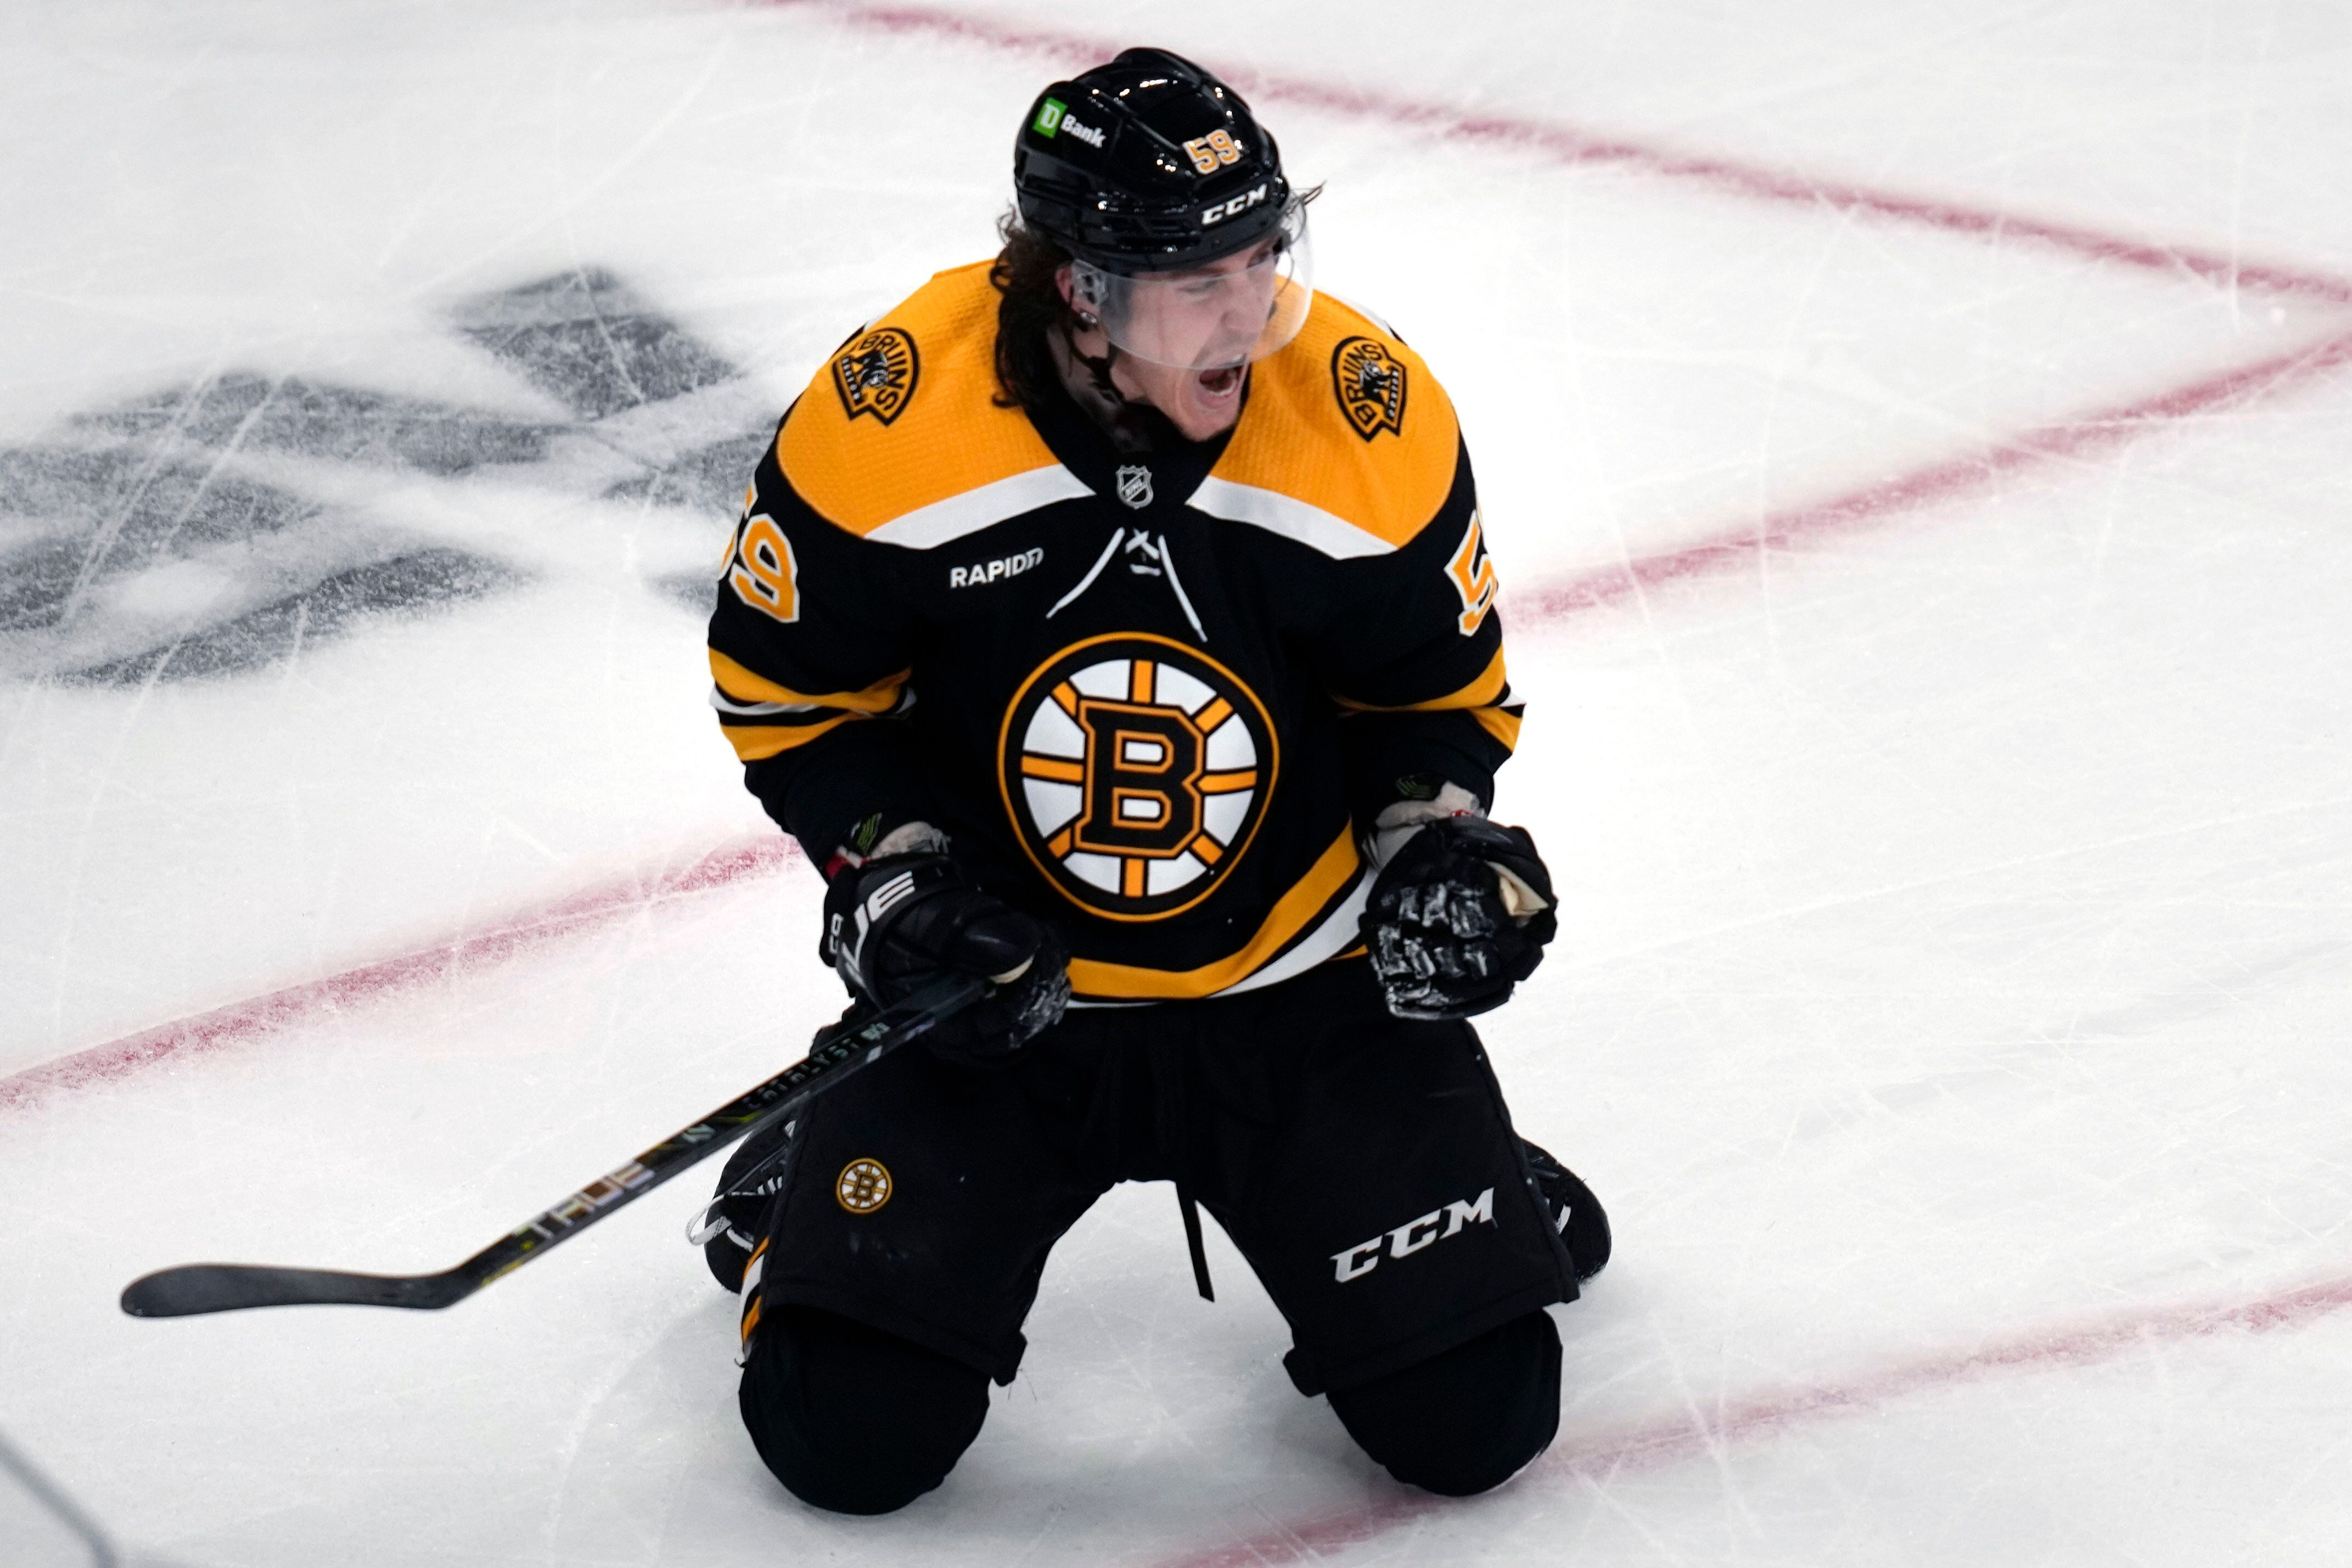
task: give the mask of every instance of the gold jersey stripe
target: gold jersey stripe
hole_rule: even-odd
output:
[[[1335,700],[1344,708],[1356,712],[1384,713],[1436,712],[1485,706],[1502,695],[1507,685],[1504,648],[1498,643],[1492,657],[1481,674],[1465,685],[1444,695],[1413,704],[1383,706],[1362,703],[1335,693]]]
[[[1327,294],[1317,294],[1297,339],[1252,369],[1249,401],[1225,450],[1212,471],[1212,478],[1276,493],[1337,517],[1394,548],[1407,543],[1433,520],[1453,488],[1459,455],[1459,427],[1451,402],[1419,356],[1373,321]],[[1400,426],[1363,439],[1349,423],[1335,389],[1334,356],[1348,338],[1372,339],[1405,373],[1404,404]]]
[[[1230,771],[1203,773],[1197,786],[1202,794],[1219,794],[1233,793],[1255,788],[1257,782],[1257,771],[1254,768]]]
[[[1083,764],[1075,760],[1051,758],[1025,752],[1020,760],[1022,776],[1076,784],[1084,782],[1086,775]]]
[[[1207,996],[1247,978],[1307,927],[1356,875],[1360,863],[1351,830],[1344,829],[1298,882],[1284,894],[1247,944],[1231,956],[1188,971],[1169,971],[1073,957],[1067,969],[1075,990],[1088,997],[1119,999],[1187,999]]]
[[[836,359],[828,358],[789,413],[778,435],[776,457],[790,483],[818,514],[860,538],[903,516],[1033,470],[1058,468],[1057,460],[1022,409],[997,407],[994,355],[998,299],[985,261],[942,272],[876,322],[873,329],[895,328],[913,341],[914,367],[903,407],[889,420],[852,413],[836,389]]]
[[[769,758],[808,743],[845,723],[869,716],[861,713],[846,712],[812,725],[745,727],[721,725],[722,733],[736,751],[739,760],[746,763]]]
[[[901,670],[860,691],[805,695],[760,675],[713,648],[708,654],[714,681],[725,695],[738,703],[771,702],[792,705],[806,705],[869,713],[885,713],[897,704],[901,688],[912,671]]]
[[[1223,695],[1217,695],[1192,718],[1203,736],[1212,734],[1224,723],[1234,711],[1231,704]]]
[[[1523,716],[1506,708],[1483,706],[1468,710],[1470,716],[1508,750],[1515,751]]]

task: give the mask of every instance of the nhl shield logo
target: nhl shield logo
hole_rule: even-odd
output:
[[[1006,810],[1027,854],[1062,895],[1090,913],[1118,920],[1152,921],[1178,914],[1200,903],[1246,852],[1275,787],[1279,758],[1269,716],[1255,694],[1227,668],[1181,643],[1145,633],[1117,633],[1087,639],[1056,653],[1034,672],[1007,710],[999,742],[999,772]]]
[[[919,360],[914,339],[900,328],[884,327],[864,333],[836,356],[832,366],[834,384],[849,419],[870,414],[887,427],[902,413],[913,396],[919,373]]]
[[[1141,509],[1150,506],[1154,497],[1151,470],[1147,466],[1119,466],[1116,476],[1117,493],[1119,499],[1131,508]]]
[[[1331,366],[1339,404],[1350,425],[1362,439],[1370,443],[1382,429],[1401,435],[1406,399],[1407,370],[1383,345],[1365,337],[1349,337],[1336,348]]]

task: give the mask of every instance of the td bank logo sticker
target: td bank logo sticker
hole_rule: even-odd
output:
[[[1256,695],[1223,665],[1182,643],[1149,634],[1119,633],[1088,639],[1053,655],[1032,674],[1008,708],[998,747],[1000,779],[1010,817],[1031,859],[1066,897],[1091,913],[1119,920],[1148,921],[1173,915],[1201,902],[1246,851],[1274,788],[1279,762],[1270,718]]]
[[[850,419],[870,414],[886,426],[894,422],[913,397],[919,373],[919,361],[914,339],[901,329],[884,326],[861,335],[836,356],[832,366],[835,387]]]
[[[871,1214],[887,1203],[895,1189],[892,1176],[881,1163],[869,1157],[860,1157],[850,1162],[837,1176],[835,1191],[837,1201],[845,1210],[856,1215]]]

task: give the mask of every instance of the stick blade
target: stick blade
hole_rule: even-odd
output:
[[[267,1306],[320,1304],[349,1304],[428,1310],[443,1309],[469,1292],[464,1281],[445,1275],[384,1276],[322,1270],[226,1264],[195,1264],[165,1269],[134,1281],[121,1295],[121,1309],[128,1315],[144,1318],[181,1317]]]

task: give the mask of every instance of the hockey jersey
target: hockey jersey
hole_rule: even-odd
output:
[[[723,559],[709,639],[714,706],[753,792],[819,865],[917,819],[944,829],[982,886],[1059,926],[1070,945],[1075,994],[1097,1002],[1196,998],[1267,985],[1353,949],[1366,888],[1358,835],[1384,805],[1453,782],[1486,800],[1518,728],[1470,466],[1449,399],[1417,355],[1382,325],[1324,295],[1296,340],[1252,369],[1239,421],[1224,437],[1126,454],[1066,398],[1036,414],[1000,402],[993,364],[998,298],[985,262],[943,273],[845,343],[786,413],[753,478]]]

